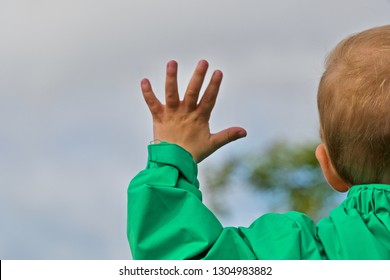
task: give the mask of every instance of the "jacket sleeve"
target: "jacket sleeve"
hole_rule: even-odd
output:
[[[259,218],[248,228],[224,228],[215,216],[202,202],[202,198],[197,177],[197,166],[189,153],[177,145],[165,143],[148,146],[149,157],[146,169],[138,174],[131,182],[128,189],[128,227],[127,234],[133,258],[138,259],[261,259],[321,259],[321,247],[316,237],[315,227],[312,221],[302,214],[292,212],[286,215],[276,214],[269,214]]]

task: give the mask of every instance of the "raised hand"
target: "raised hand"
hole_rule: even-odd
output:
[[[211,113],[216,101],[220,85],[222,81],[222,72],[218,70],[214,72],[208,85],[200,101],[198,103],[201,88],[208,68],[208,62],[202,59],[198,64],[188,85],[183,100],[180,100],[177,83],[177,72],[178,66],[175,61],[168,61],[166,72],[165,94],[166,104],[162,104],[155,95],[148,79],[142,79],[141,86],[144,98],[151,112],[153,119],[153,125],[154,139],[179,145],[191,153],[195,161],[199,163],[222,146],[238,139],[246,136],[246,131],[240,127],[231,127],[214,134],[210,133],[209,122]]]

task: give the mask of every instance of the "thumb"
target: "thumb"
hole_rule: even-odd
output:
[[[247,133],[245,129],[240,127],[232,127],[225,129],[217,133],[212,135],[210,140],[211,140],[214,150],[216,150],[229,143],[244,137],[246,137]]]

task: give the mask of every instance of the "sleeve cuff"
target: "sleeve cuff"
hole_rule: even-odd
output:
[[[175,144],[164,142],[157,144],[152,144],[148,146],[148,152],[149,156],[148,161],[160,164],[164,164],[172,166],[179,170],[182,175],[186,178],[188,182],[194,185],[198,185],[197,176],[198,170],[196,162],[193,159],[191,154],[183,148]]]

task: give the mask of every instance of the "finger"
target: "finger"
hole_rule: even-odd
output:
[[[247,133],[246,130],[240,127],[231,127],[212,135],[210,139],[212,147],[216,150],[229,143],[244,137],[246,137]]]
[[[195,109],[197,104],[200,91],[208,68],[208,62],[205,60],[201,60],[198,64],[188,85],[183,101],[187,109],[191,111]]]
[[[211,111],[212,111],[216,102],[217,97],[222,80],[223,76],[222,72],[218,70],[216,70],[213,74],[209,84],[206,89],[204,94],[199,104],[199,109],[200,111],[206,119],[210,118]]]
[[[177,70],[178,66],[176,61],[172,60],[167,63],[166,75],[165,92],[166,104],[168,108],[175,108],[179,105],[180,101],[179,96],[177,82]]]
[[[161,103],[155,95],[153,91],[150,83],[148,79],[143,79],[141,82],[141,88],[145,102],[146,102],[148,107],[152,114],[153,115],[155,115],[159,113],[162,107],[162,105]]]

